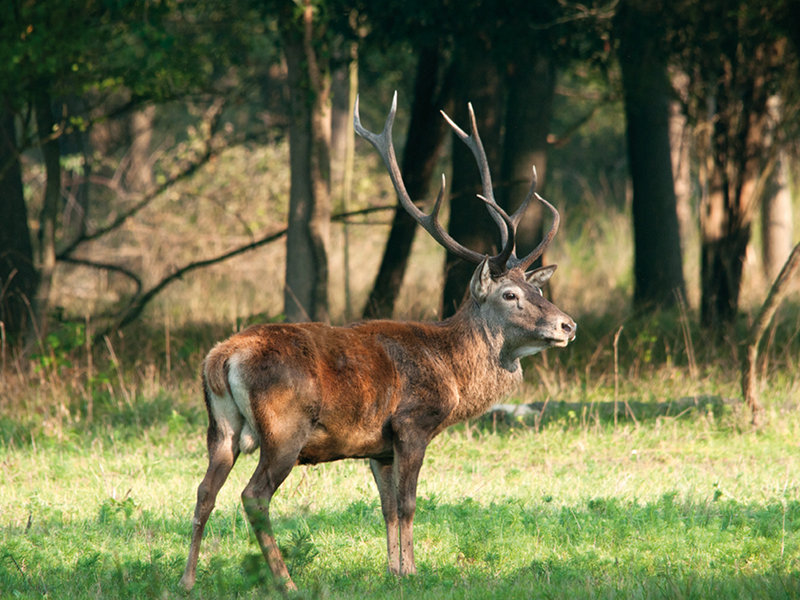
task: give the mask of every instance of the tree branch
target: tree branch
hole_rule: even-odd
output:
[[[142,289],[143,285],[139,276],[132,271],[124,267],[115,264],[95,261],[72,257],[64,257],[60,259],[63,262],[90,267],[98,269],[112,271],[123,275],[131,279],[136,287],[136,291],[134,292],[134,296],[138,296]]]
[[[276,241],[286,234],[288,228],[284,227],[257,240],[210,258],[191,262],[176,270],[143,293],[140,285],[134,297],[125,309],[114,319],[113,324],[96,333],[94,337],[95,341],[100,340],[111,331],[128,325],[140,316],[146,306],[155,296],[172,283],[192,271],[219,263],[231,258]],[[336,214],[330,218],[334,221],[342,221],[354,216],[360,216],[380,211],[397,209],[395,204],[372,207]],[[114,270],[130,277],[139,282],[138,277],[126,269],[103,263],[93,263],[79,259],[64,259],[70,262]]]
[[[143,209],[162,193],[178,182],[191,176],[211,159],[222,151],[225,147],[212,145],[213,134],[221,114],[224,102],[218,98],[206,112],[202,121],[201,129],[208,134],[204,142],[205,149],[203,153],[177,173],[147,193],[129,209],[116,217],[112,222],[91,232],[84,233],[71,242],[57,254],[57,260],[66,260],[70,255],[80,244],[97,239],[118,228],[130,218]]]
[[[788,291],[788,284],[792,279],[800,266],[800,242],[794,248],[778,276],[774,282],[766,299],[749,333],[741,369],[741,382],[744,401],[752,411],[752,425],[758,425],[764,407],[760,404],[756,369],[758,357],[760,341],[772,320],[777,309]]]

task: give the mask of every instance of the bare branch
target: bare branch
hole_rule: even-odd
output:
[[[143,286],[141,279],[136,273],[122,266],[114,264],[73,257],[65,257],[60,259],[63,262],[104,270],[111,271],[122,275],[132,280],[136,288],[134,297],[140,293]]]
[[[757,426],[763,409],[759,401],[758,384],[756,370],[760,341],[772,320],[777,309],[788,291],[788,285],[800,266],[800,242],[794,248],[778,276],[774,282],[764,303],[750,331],[742,363],[741,382],[744,401],[752,411],[752,424]]]
[[[172,186],[194,174],[211,159],[220,153],[225,147],[212,144],[214,138],[213,134],[221,114],[224,103],[218,99],[205,113],[202,128],[208,135],[204,141],[205,149],[197,158],[171,177],[145,194],[127,210],[119,215],[108,224],[93,231],[84,233],[70,243],[57,254],[57,260],[66,260],[77,247],[83,243],[97,239],[115,230],[121,226],[130,218],[142,210],[161,194]]]
[[[128,305],[114,320],[113,324],[96,333],[94,337],[95,341],[102,340],[111,330],[120,328],[129,324],[139,317],[148,303],[169,285],[194,270],[220,263],[228,259],[245,253],[278,240],[286,234],[288,228],[282,228],[252,242],[228,251],[214,257],[191,262],[176,270],[143,293],[140,284],[137,292]],[[343,221],[348,218],[385,210],[395,210],[397,205],[384,205],[336,214],[330,218],[335,221]],[[125,269],[102,263],[92,263],[83,260],[80,264],[114,270],[127,275],[138,281],[138,277]],[[73,259],[69,262],[77,262],[81,259]]]
[[[173,272],[133,300],[119,317],[115,321],[115,325],[96,334],[95,339],[101,338],[111,330],[123,327],[138,318],[148,303],[159,293],[170,284],[192,271],[221,262],[277,240],[286,234],[288,229],[284,228],[258,240],[211,258],[191,262]]]

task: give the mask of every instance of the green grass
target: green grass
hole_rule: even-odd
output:
[[[534,425],[475,422],[447,431],[431,443],[421,475],[415,533],[418,575],[401,581],[386,574],[383,525],[374,484],[363,460],[296,468],[275,496],[272,509],[276,532],[302,598],[800,598],[800,422],[792,377],[767,392],[767,423],[756,432],[748,426],[748,415],[736,405],[705,405],[678,413],[642,409],[686,394],[726,393],[731,379],[716,371],[688,384],[679,368],[653,367],[618,391],[622,400],[639,401],[637,421],[620,417],[617,424],[598,408],[613,399],[607,382],[582,386],[567,379],[560,396],[583,401],[586,410],[556,409]],[[60,423],[51,423],[56,412],[0,421],[0,598],[185,598],[178,586],[186,555],[195,490],[205,468],[204,417],[194,381],[187,379],[174,384],[130,385],[128,399],[118,393],[96,406],[91,424],[81,417],[81,406],[68,407]],[[271,590],[268,571],[249,532],[238,497],[256,463],[253,456],[242,457],[220,495],[202,545],[197,585],[188,598],[256,598]],[[532,385],[523,390],[524,400],[541,400],[542,389]]]

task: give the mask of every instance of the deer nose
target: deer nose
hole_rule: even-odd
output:
[[[571,320],[561,322],[561,327],[562,331],[570,336],[570,339],[574,339],[575,335],[576,335],[577,325],[575,322]]]

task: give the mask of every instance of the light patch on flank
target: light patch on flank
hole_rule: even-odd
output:
[[[228,380],[236,409],[245,421],[240,433],[239,442],[241,452],[245,454],[252,452],[260,445],[256,430],[250,399],[250,393],[242,375],[241,362],[243,358],[240,353],[234,353],[229,360]]]
[[[241,429],[243,420],[242,416],[230,397],[226,394],[221,396],[216,394],[209,389],[208,392],[211,411],[224,444],[231,446],[236,432]]]

